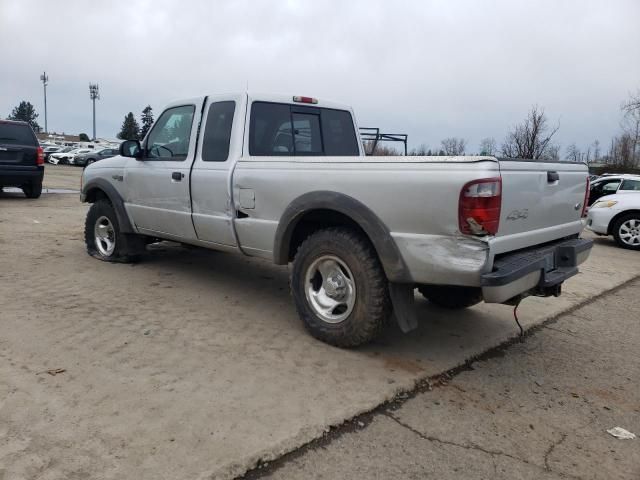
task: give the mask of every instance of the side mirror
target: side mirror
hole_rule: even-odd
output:
[[[127,140],[122,142],[119,149],[119,152],[121,156],[139,159],[142,159],[142,153],[143,153],[141,145],[138,140]]]

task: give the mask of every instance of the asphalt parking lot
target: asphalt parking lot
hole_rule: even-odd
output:
[[[313,340],[303,329],[288,294],[287,269],[244,257],[186,248],[167,243],[152,246],[141,263],[133,265],[103,263],[87,256],[83,246],[83,221],[88,207],[79,202],[77,194],[44,194],[39,200],[27,200],[19,193],[0,193],[0,384],[0,479],[71,478],[232,478],[323,436],[329,429],[410,391],[424,380],[442,374],[518,335],[510,307],[482,305],[454,315],[420,301],[422,323],[417,331],[405,336],[391,325],[378,343],[356,350],[340,350]],[[580,319],[599,318],[581,345],[587,351],[596,339],[601,358],[593,366],[611,381],[592,388],[606,392],[623,384],[624,388],[613,392],[612,411],[625,404],[625,415],[606,419],[638,433],[638,383],[637,352],[637,320],[640,315],[637,299],[620,309],[603,302],[597,314],[577,307],[639,276],[638,253],[618,249],[610,238],[597,238],[593,254],[580,275],[567,282],[563,296],[557,299],[527,298],[518,311],[526,329],[555,318],[543,332],[551,342],[560,342],[551,350],[538,332],[512,353],[459,376],[444,391],[440,406],[447,406],[456,386],[475,395],[481,388],[502,407],[489,414],[499,424],[513,422],[523,408],[529,413],[541,407],[534,401],[504,405],[498,399],[508,377],[511,390],[521,389],[520,380],[531,383],[531,376],[517,375],[525,360],[540,356],[536,378],[540,384],[549,386],[555,353],[569,347],[560,340],[580,326]],[[478,433],[484,430],[486,409],[476,410],[467,422],[458,422],[454,411],[424,406],[433,399],[417,396],[402,403],[401,412],[368,418],[362,433],[370,443],[383,441],[386,423],[405,422],[424,436],[455,430],[451,442],[468,445],[489,441]],[[635,451],[615,450],[623,467],[615,477],[615,463],[591,461],[589,469],[554,471],[554,456],[531,457],[532,469],[519,467],[511,477],[506,463],[504,478],[540,478],[540,473],[588,478],[636,478],[638,439],[627,442]],[[81,168],[46,166],[45,187],[78,190]],[[620,366],[620,341],[630,366],[618,386],[601,359],[614,357]],[[302,478],[313,457],[302,456],[266,474],[288,478],[287,469]],[[408,459],[421,455],[412,431],[392,433]],[[528,447],[519,428],[504,429],[500,442]],[[566,430],[542,430],[535,446],[551,444]],[[614,458],[606,435],[588,452]],[[582,369],[570,354],[565,363],[563,382]],[[383,458],[381,450],[353,450],[355,457]],[[402,471],[378,469],[379,478],[402,478]],[[617,292],[634,300],[637,282]],[[492,464],[486,475],[469,461],[466,465],[482,478],[491,478]],[[553,322],[569,319],[564,332],[553,332]],[[549,402],[556,401],[555,392],[539,386]],[[519,456],[500,445],[484,448]],[[426,470],[405,471],[415,478],[424,478]],[[408,412],[413,408],[423,422],[416,425]],[[591,399],[588,385],[574,393]],[[555,409],[560,424],[570,418]],[[586,465],[575,447],[575,463]],[[328,470],[325,478],[336,478],[339,472]],[[319,453],[330,455],[332,441]],[[596,382],[596,376],[587,376],[582,383]],[[434,461],[446,463],[450,452]],[[347,434],[337,441],[350,441]]]

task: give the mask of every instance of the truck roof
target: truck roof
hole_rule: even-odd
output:
[[[336,109],[349,111],[353,113],[350,105],[315,97],[304,96],[300,94],[286,94],[270,93],[252,92],[237,92],[217,93],[208,95],[208,97],[213,97],[222,98],[226,97],[230,99],[235,98],[240,98],[247,96],[250,102],[261,101],[266,102],[279,103]],[[166,108],[185,104],[186,103],[195,103],[203,97],[194,97],[192,98],[177,100],[169,103]],[[318,103],[309,103],[294,101],[294,97],[300,97],[313,98]]]

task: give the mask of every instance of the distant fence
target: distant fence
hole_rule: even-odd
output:
[[[625,167],[620,165],[603,165],[605,166],[589,167],[589,172],[596,175],[601,175],[605,173],[612,173],[621,174],[625,173],[630,174],[636,174],[640,175],[640,168],[629,167]]]

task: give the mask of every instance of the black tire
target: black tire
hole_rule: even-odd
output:
[[[102,261],[124,263],[128,263],[137,261],[144,250],[144,237],[132,234],[124,234],[120,231],[120,227],[117,216],[113,207],[109,201],[105,199],[101,199],[92,204],[87,215],[85,223],[85,242],[88,254]],[[113,230],[112,241],[116,243],[112,252],[106,253],[96,246],[95,227],[97,222],[104,218],[108,219]]]
[[[291,288],[296,308],[307,330],[316,338],[329,344],[340,347],[353,347],[368,343],[378,336],[391,313],[391,306],[388,289],[388,282],[381,264],[373,247],[365,237],[351,229],[332,227],[315,232],[303,241],[295,256],[291,272]],[[308,301],[306,293],[306,273],[316,260],[324,256],[332,256],[337,258],[347,266],[353,276],[352,280],[355,285],[355,301],[350,314],[338,323],[330,323],[318,315]]]
[[[422,285],[418,287],[419,292],[429,301],[441,307],[449,309],[461,309],[470,307],[479,303],[483,300],[481,289],[473,287],[449,286]]]
[[[22,189],[26,197],[32,199],[36,199],[40,197],[42,192],[42,181],[28,184],[22,186]]]
[[[632,212],[623,215],[616,220],[612,227],[612,233],[617,244],[621,247],[626,249],[635,250],[640,250],[640,243],[634,244],[626,243],[621,237],[621,229],[625,223],[631,221],[635,220],[635,227],[636,235],[640,237],[640,213],[636,212]]]
[[[95,159],[89,158],[91,159],[87,159],[84,165],[85,167],[95,162]]]

